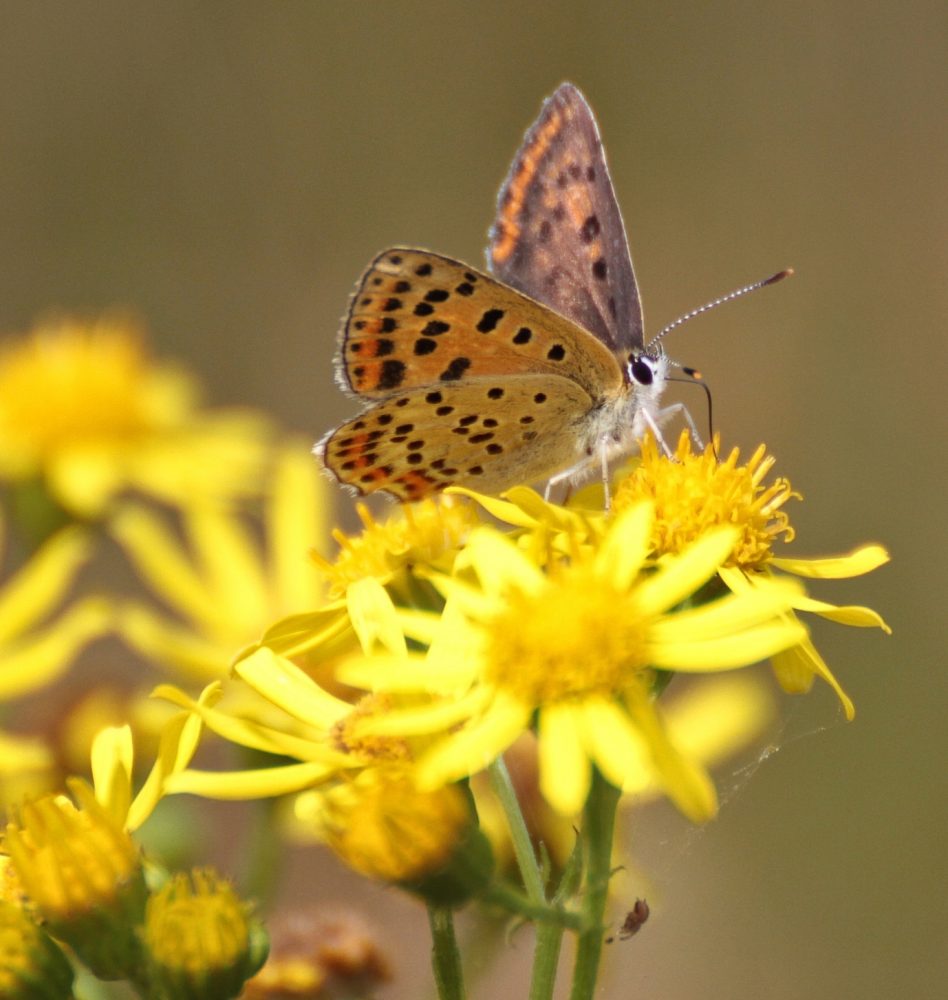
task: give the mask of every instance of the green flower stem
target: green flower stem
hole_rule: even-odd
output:
[[[517,798],[506,766],[501,756],[488,767],[491,786],[504,810],[515,853],[529,904],[544,911],[549,911],[544,890],[543,878]],[[536,942],[529,1000],[552,1000],[563,930],[562,925],[544,920],[537,923]]]
[[[277,800],[264,798],[247,803],[250,807],[246,845],[243,852],[243,870],[240,874],[241,891],[264,907],[271,903],[279,883],[279,873],[282,866],[283,852],[275,816]]]
[[[546,902],[542,876],[508,770],[502,757],[498,757],[488,768],[488,773],[492,790],[503,808],[507,822],[515,855],[528,898],[533,905],[543,906]]]
[[[583,836],[586,850],[586,877],[583,898],[583,915],[586,929],[579,936],[570,1000],[592,1000],[599,968],[603,943],[604,914],[610,880],[612,847],[616,812],[620,791],[606,781],[598,771],[594,768],[591,789],[584,808]]]
[[[428,912],[432,938],[432,964],[439,1000],[464,1000],[465,994],[460,954],[454,929],[453,916],[450,908],[428,905]]]
[[[529,1000],[552,1000],[562,941],[563,927],[557,924],[542,922],[536,925],[536,940]]]
[[[499,906],[510,913],[540,924],[550,924],[561,929],[581,931],[584,926],[582,914],[569,911],[554,905],[546,904],[538,906],[530,901],[523,893],[503,882],[495,882],[480,898],[484,901]]]

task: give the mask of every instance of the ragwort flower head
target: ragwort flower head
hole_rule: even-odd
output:
[[[646,497],[654,501],[657,510],[651,548],[656,559],[678,551],[705,530],[719,524],[731,524],[740,531],[737,542],[718,575],[735,594],[745,591],[784,572],[807,578],[845,578],[865,574],[888,561],[888,553],[879,545],[865,545],[844,556],[820,559],[780,558],[772,552],[776,540],[791,541],[795,533],[783,506],[789,499],[802,499],[782,477],[769,486],[763,482],[775,462],[762,444],[743,466],[736,447],[722,463],[717,459],[718,439],[701,453],[693,453],[689,436],[683,432],[672,461],[660,452],[653,438],[644,439],[641,464],[618,488],[616,498],[617,509]],[[807,632],[799,643],[774,655],[772,663],[779,683],[789,693],[806,693],[818,675],[834,689],[849,720],[854,716],[854,705],[817,651]],[[838,623],[890,631],[883,619],[871,609],[858,606],[837,606],[813,599],[802,591],[792,605],[793,610],[813,613]]]
[[[153,361],[144,349],[142,332],[125,317],[113,315],[90,321],[63,319],[42,324],[27,336],[8,343],[0,353],[0,478],[19,485],[41,481],[49,495],[63,508],[78,518],[98,518],[117,495],[129,487],[177,504],[251,493],[266,430],[261,417],[224,411],[210,412],[198,409],[194,383],[184,373]]]
[[[439,497],[401,506],[388,514],[384,521],[376,521],[364,504],[357,504],[357,511],[363,524],[363,531],[357,535],[348,535],[337,529],[332,534],[340,549],[333,561],[314,554],[314,561],[330,583],[330,598],[343,596],[348,585],[368,577],[402,588],[407,584],[401,577],[417,566],[429,567],[450,562],[463,540],[479,522],[472,506],[448,497]]]
[[[447,733],[418,761],[419,779],[424,788],[459,779],[482,770],[537,719],[541,792],[558,811],[569,816],[583,807],[594,764],[612,784],[627,790],[642,789],[656,779],[690,817],[703,820],[715,811],[714,790],[704,770],[672,746],[653,700],[654,669],[712,672],[750,664],[800,640],[802,627],[780,618],[798,587],[773,583],[742,595],[729,595],[699,607],[682,607],[713,576],[733,547],[737,531],[726,526],[711,532],[654,571],[646,566],[654,516],[652,504],[642,502],[613,520],[598,546],[579,546],[572,558],[543,569],[509,538],[486,525],[472,534],[462,558],[476,579],[470,583],[461,566],[454,577],[433,578],[449,601],[441,618],[405,612],[406,632],[431,645],[425,660],[409,659],[395,669],[388,658],[375,665],[371,657],[340,670],[344,681],[368,687],[404,691],[410,686],[454,696],[370,724],[387,734],[407,730]]]
[[[110,979],[122,976],[139,961],[138,943],[134,929],[144,911],[146,891],[140,851],[129,835],[95,797],[91,788],[77,778],[68,782],[77,804],[63,796],[47,796],[25,803],[6,826],[3,844],[31,901],[56,936],[68,942],[96,974]]]
[[[771,560],[773,543],[779,539],[789,543],[795,535],[783,506],[789,499],[801,499],[784,477],[766,487],[763,482],[775,462],[762,444],[745,464],[738,464],[739,450],[735,447],[723,462],[718,459],[719,437],[701,453],[693,453],[690,434],[686,430],[681,436],[672,461],[661,451],[654,437],[648,434],[642,441],[640,465],[618,486],[615,499],[616,512],[643,499],[653,500],[656,509],[652,547],[655,554],[677,553],[711,528],[726,524],[734,525],[740,533],[725,564],[753,571]]]
[[[477,833],[470,802],[460,788],[453,786],[422,790],[415,785],[413,767],[417,746],[428,741],[361,732],[362,724],[387,716],[395,700],[385,695],[367,695],[354,706],[327,693],[294,664],[263,646],[235,665],[236,682],[246,684],[269,711],[250,711],[247,697],[238,697],[231,706],[214,704],[225,685],[210,685],[198,703],[171,686],[161,686],[155,693],[193,712],[209,730],[235,743],[299,761],[245,771],[217,772],[186,770],[170,774],[164,783],[165,791],[194,793],[213,798],[247,799],[298,793],[294,803],[296,829],[328,845],[344,862],[367,876],[396,883],[440,902],[456,902],[481,888],[492,867],[488,843]],[[473,850],[478,863],[465,860]]]

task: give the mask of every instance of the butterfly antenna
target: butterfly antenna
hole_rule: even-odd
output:
[[[740,288],[688,312],[667,325],[646,345],[646,351],[650,351],[667,333],[683,324],[687,321],[723,304],[743,296],[758,289],[774,284],[790,276],[794,273],[792,268],[788,268],[759,281]]]

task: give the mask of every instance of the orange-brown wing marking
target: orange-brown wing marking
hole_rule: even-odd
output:
[[[341,333],[337,370],[342,385],[363,398],[380,399],[425,386],[449,385],[473,377],[534,372],[562,376],[578,383],[595,399],[620,386],[624,377],[616,359],[602,343],[571,321],[486,274],[450,258],[415,249],[394,248],[381,253],[371,264],[356,287]]]

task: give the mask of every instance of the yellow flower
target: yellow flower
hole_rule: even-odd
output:
[[[739,531],[739,536],[725,564],[749,570],[758,568],[770,560],[772,544],[782,536],[785,542],[792,541],[794,533],[783,506],[789,499],[800,499],[783,477],[767,488],[761,484],[775,462],[762,444],[745,465],[738,465],[739,451],[735,447],[723,462],[716,457],[721,444],[718,437],[700,454],[693,454],[690,433],[684,431],[672,460],[666,457],[650,434],[642,441],[640,465],[618,485],[615,500],[616,511],[644,499],[653,500],[656,510],[652,548],[657,555],[679,552],[707,530],[723,524],[733,524]]]
[[[714,525],[729,524],[738,528],[740,536],[719,575],[733,593],[742,593],[783,573],[815,579],[840,579],[864,574],[888,562],[888,553],[880,545],[865,545],[846,555],[822,559],[779,558],[773,554],[773,545],[782,535],[785,542],[793,540],[794,532],[783,506],[790,498],[800,499],[783,477],[768,487],[763,482],[775,462],[762,444],[746,464],[738,465],[739,451],[735,448],[723,462],[717,460],[718,439],[701,454],[694,454],[687,431],[681,437],[673,460],[667,459],[650,436],[643,441],[641,463],[617,488],[616,509],[648,497],[657,508],[651,549],[657,558],[677,552]],[[808,692],[816,675],[822,677],[836,692],[849,719],[854,717],[853,704],[818,653],[807,633],[798,644],[773,656],[772,662],[779,684],[790,693]],[[838,623],[862,627],[878,627],[887,633],[891,631],[878,613],[861,606],[835,606],[801,594],[791,604],[793,610],[813,613]]]
[[[125,317],[105,316],[93,321],[63,319],[40,325],[26,336],[8,343],[0,352],[0,478],[15,483],[42,481],[49,494],[64,508],[79,518],[98,518],[117,495],[130,487],[174,504],[189,504],[208,499],[224,499],[253,492],[266,431],[262,418],[248,412],[200,410],[196,404],[194,384],[184,373],[153,361],[146,352],[141,331]]]
[[[367,768],[348,781],[339,782],[321,792],[302,799],[296,806],[302,820],[311,822],[315,832],[348,866],[368,877],[393,883],[419,883],[448,871],[462,846],[470,847],[469,835],[474,827],[474,815],[467,795],[457,785],[424,791],[418,789],[408,766],[391,765]],[[471,885],[461,885],[462,899]],[[476,874],[490,874],[489,859],[487,867]]]
[[[307,449],[291,442],[279,450],[267,486],[263,524],[264,542],[262,546],[248,516],[218,506],[187,509],[182,514],[186,543],[155,513],[139,505],[125,505],[111,522],[112,532],[126,550],[138,572],[164,602],[177,612],[178,620],[172,620],[140,602],[125,602],[117,611],[119,631],[138,651],[201,684],[224,676],[236,652],[257,640],[266,627],[277,618],[318,606],[324,583],[309,559],[310,550],[321,544],[326,532],[327,490]]]
[[[68,942],[97,975],[107,978],[116,978],[135,968],[139,958],[139,945],[134,928],[144,910],[146,891],[139,849],[127,833],[96,800],[90,787],[76,778],[68,782],[78,806],[64,796],[47,796],[25,803],[6,827],[4,845],[28,896],[55,935]]]
[[[768,486],[763,482],[775,462],[762,445],[743,466],[736,448],[721,462],[717,456],[720,446],[718,438],[701,453],[693,453],[690,434],[683,432],[673,458],[667,457],[650,436],[643,439],[641,458],[631,472],[619,482],[612,509],[620,513],[625,507],[646,500],[654,503],[656,513],[650,544],[650,559],[656,562],[681,551],[711,528],[729,525],[737,531],[734,548],[718,572],[721,579],[735,593],[787,573],[813,579],[839,579],[866,574],[889,560],[884,547],[868,544],[842,556],[821,559],[781,558],[772,553],[776,541],[791,542],[795,532],[783,507],[789,499],[801,499],[784,477]],[[607,515],[581,507],[587,493],[583,490],[566,509],[545,502],[531,490],[516,487],[499,500],[464,491],[496,517],[516,527],[520,546],[535,555],[544,546],[567,553],[578,544],[596,545],[610,520]],[[816,675],[824,679],[836,692],[848,718],[854,717],[854,706],[805,633],[799,644],[772,657],[773,669],[783,690],[799,694],[809,690]],[[836,606],[812,599],[802,589],[790,607],[843,624],[891,630],[877,613],[862,606]]]
[[[50,616],[73,585],[77,573],[88,558],[91,546],[88,534],[76,528],[66,528],[48,539],[26,563],[0,583],[0,703],[13,701],[50,685],[61,677],[84,646],[105,632],[110,622],[110,612],[106,601],[96,598],[79,599],[57,617]],[[45,742],[24,734],[16,735],[0,733],[0,805],[20,800],[24,793],[36,793],[48,790],[54,767],[52,752]],[[0,565],[4,557],[4,520],[0,514]]]
[[[196,869],[189,873],[178,873],[148,899],[142,937],[147,958],[149,995],[163,998],[184,997],[207,999],[238,996],[245,981],[259,969],[266,957],[267,941],[262,927],[252,915],[250,906],[241,900],[231,885],[208,869]]]
[[[327,693],[295,665],[264,646],[235,665],[235,674],[269,706],[271,712],[253,711],[246,697],[237,697],[234,707],[217,707],[213,703],[222,691],[220,683],[210,686],[199,704],[171,686],[160,686],[154,694],[192,711],[209,729],[236,744],[271,754],[296,757],[297,763],[230,772],[186,770],[168,776],[164,786],[168,792],[185,792],[212,798],[240,799],[301,793],[295,801],[296,825],[330,846],[344,862],[368,877],[395,882],[442,904],[457,903],[482,888],[492,869],[489,846],[477,832],[469,800],[457,787],[419,790],[413,780],[414,746],[402,737],[380,737],[359,732],[362,721],[387,716],[392,700],[382,696],[367,696],[354,706]]]
[[[405,633],[430,646],[426,657],[369,656],[339,669],[343,681],[379,691],[423,691],[443,696],[441,700],[366,722],[366,731],[390,735],[447,733],[419,759],[418,777],[421,788],[435,787],[482,771],[537,719],[541,793],[556,810],[568,816],[579,812],[587,796],[593,765],[616,787],[636,791],[656,779],[685,813],[696,820],[712,816],[716,807],[713,786],[703,768],[672,745],[652,697],[655,669],[708,673],[748,665],[802,640],[801,626],[778,618],[798,591],[794,585],[773,583],[696,607],[678,608],[710,580],[732,549],[738,533],[730,527],[715,529],[652,572],[645,567],[654,519],[653,505],[642,502],[612,520],[599,545],[578,547],[571,559],[552,563],[546,573],[511,540],[486,525],[471,535],[462,559],[478,579],[474,586],[457,566],[455,577],[432,578],[449,600],[442,616],[404,611]]]

